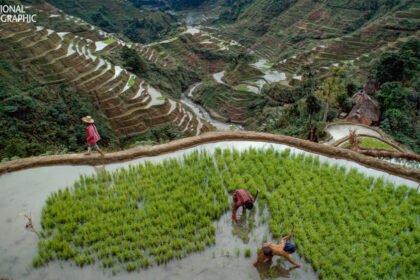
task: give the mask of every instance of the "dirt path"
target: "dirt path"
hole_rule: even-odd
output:
[[[405,168],[356,153],[352,151],[311,142],[287,136],[269,134],[245,131],[225,131],[221,132],[211,132],[198,136],[186,138],[155,146],[141,146],[130,149],[107,154],[102,158],[97,155],[86,156],[82,154],[72,154],[49,156],[43,156],[26,158],[0,164],[0,174],[30,168],[51,165],[99,165],[125,161],[141,157],[158,155],[207,143],[223,141],[258,141],[282,144],[286,145],[333,158],[344,159],[356,162],[364,166],[372,168],[412,180],[420,183],[420,170]]]

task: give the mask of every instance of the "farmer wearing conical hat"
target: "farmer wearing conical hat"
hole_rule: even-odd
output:
[[[275,255],[284,257],[291,263],[297,267],[301,267],[301,265],[292,259],[289,255],[296,251],[295,245],[287,241],[293,236],[294,232],[294,226],[292,226],[291,232],[286,236],[280,239],[280,243],[278,244],[273,243],[269,242],[264,244],[262,248],[258,252],[258,258],[254,263],[254,267],[261,263],[268,261],[270,262]]]
[[[88,151],[84,154],[86,155],[90,155],[92,150],[94,151],[98,151],[102,157],[103,155],[104,157],[104,152],[98,147],[97,142],[102,139],[101,138],[94,123],[94,119],[90,116],[86,116],[82,118],[82,120],[86,125],[86,136],[88,144]]]
[[[233,194],[234,208],[233,206],[232,219],[237,223],[239,222],[238,221],[236,213],[239,207],[243,206],[243,210],[245,213],[246,209],[251,210],[253,207],[254,202],[255,202],[258,195],[258,191],[255,198],[246,191],[247,190],[241,189],[237,189]]]

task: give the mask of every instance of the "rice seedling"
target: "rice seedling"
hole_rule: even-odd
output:
[[[412,279],[416,274],[417,247],[420,226],[418,221],[420,196],[416,190],[394,186],[381,179],[366,177],[355,169],[350,170],[323,162],[317,157],[291,154],[290,150],[281,151],[250,149],[246,151],[216,149],[214,156],[201,152],[190,153],[180,161],[174,159],[166,160],[159,164],[146,163],[111,172],[103,172],[95,176],[82,176],[73,186],[51,194],[48,198],[42,211],[40,238],[37,257],[33,259],[33,266],[38,267],[55,260],[70,260],[80,267],[93,264],[97,260],[100,265],[116,274],[123,270],[136,271],[154,264],[164,264],[174,259],[184,258],[191,253],[204,250],[216,243],[216,229],[212,222],[218,220],[229,208],[228,192],[232,192],[239,187],[247,188],[252,194],[258,189],[262,190],[258,200],[261,212],[268,206],[268,214],[260,213],[260,222],[268,224],[274,238],[282,236],[292,224],[296,224],[295,242],[299,252],[318,271],[321,278],[395,278]],[[248,247],[244,252],[244,257],[251,257],[252,253]],[[230,256],[230,252],[222,250],[221,256]],[[234,254],[240,256],[240,249],[236,249]]]
[[[250,258],[252,254],[251,251],[251,249],[250,248],[246,248],[244,254],[244,255],[246,258]]]

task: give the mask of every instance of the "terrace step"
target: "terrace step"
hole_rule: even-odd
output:
[[[92,40],[64,32],[58,32],[29,24],[15,26],[11,25],[7,27],[0,26],[0,31],[4,31],[0,37],[6,43],[1,47],[12,43],[14,51],[6,48],[0,50],[8,54],[22,57],[18,61],[22,64],[22,68],[41,82],[45,84],[60,83],[71,85],[97,102],[109,120],[112,128],[121,137],[143,133],[152,127],[166,123],[170,123],[179,118],[181,105],[174,101],[163,97],[160,92],[148,85],[146,81],[130,73],[119,66],[114,65],[96,55],[97,52],[106,53],[115,48],[123,46],[124,42],[116,41],[100,49],[97,48],[97,39]],[[162,55],[151,47],[144,47],[140,50],[148,53],[148,59],[156,63],[169,63],[162,61]],[[189,116],[181,123],[187,129],[197,131],[197,122],[193,116]],[[56,22],[58,17],[53,17]]]

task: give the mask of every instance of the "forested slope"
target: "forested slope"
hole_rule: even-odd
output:
[[[68,0],[48,0],[48,2],[61,9],[68,14],[79,17],[101,28],[106,32],[119,33],[123,34],[133,41],[142,43],[154,41],[164,37],[174,32],[177,27],[177,21],[171,14],[156,10],[151,11],[134,6],[130,1],[124,0],[117,1],[111,0],[104,0],[100,1],[92,0],[66,1]]]

